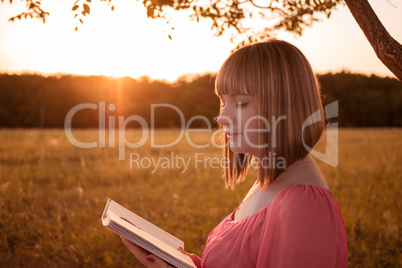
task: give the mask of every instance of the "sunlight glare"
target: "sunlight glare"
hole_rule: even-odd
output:
[[[45,25],[35,20],[23,20],[8,24],[9,33],[14,39],[18,39],[17,46],[7,46],[8,54],[13,55],[13,67],[7,71],[17,71],[23,65],[24,70],[29,71],[34,70],[49,74],[54,73],[68,73],[84,75],[103,75],[120,77],[125,76],[137,77],[145,75],[157,79],[174,80],[185,73],[202,73],[206,70],[217,70],[221,64],[230,52],[230,42],[224,37],[204,44],[201,40],[211,40],[213,33],[210,29],[210,23],[205,21],[200,23],[189,22],[184,13],[178,13],[170,24],[161,19],[152,20],[146,17],[146,10],[138,1],[122,0],[116,2],[114,11],[105,3],[94,2],[90,4],[91,14],[84,19],[84,24],[79,24],[78,32],[74,31],[75,26],[74,13],[70,11],[74,1],[53,2],[44,0],[43,9],[51,12]],[[13,11],[5,15],[9,17],[18,13],[21,9],[13,6]],[[25,34],[17,37],[13,32],[21,32]],[[173,39],[169,41],[168,34],[171,34]],[[29,49],[25,46],[29,42]]]

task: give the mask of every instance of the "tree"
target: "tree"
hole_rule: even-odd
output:
[[[344,0],[353,16],[373,48],[378,57],[383,63],[398,79],[402,81],[402,45],[389,34],[376,15],[367,0]]]
[[[208,1],[200,0],[141,0],[149,18],[164,18],[169,22],[170,18],[166,15],[166,10],[171,9],[178,11],[187,11],[190,18],[198,21],[202,18],[212,20],[212,28],[218,37],[228,30],[234,30],[237,35],[246,35],[245,39],[237,45],[239,47],[251,42],[260,41],[271,35],[277,30],[281,29],[301,35],[306,27],[310,27],[313,23],[325,17],[329,18],[336,7],[343,4],[343,0],[268,0],[264,1],[254,0],[212,0]],[[402,81],[402,45],[389,34],[376,15],[367,0],[345,0],[346,4],[379,58],[396,77]],[[49,13],[41,9],[41,0],[20,0],[26,2],[26,11],[25,11],[9,19],[11,20],[26,18],[35,18],[42,19],[44,23]],[[84,17],[90,14],[90,5],[92,0],[77,0],[73,5],[72,10],[75,14],[74,17],[77,21],[77,31],[79,23],[83,23]],[[245,26],[248,21],[256,18],[266,20],[268,26],[258,30],[254,27]],[[118,0],[97,0],[106,3],[114,10],[113,3]]]

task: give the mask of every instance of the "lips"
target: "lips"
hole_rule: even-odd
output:
[[[226,132],[226,135],[228,139],[233,139],[242,133],[236,133]]]

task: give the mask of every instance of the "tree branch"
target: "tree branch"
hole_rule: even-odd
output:
[[[402,81],[402,45],[389,34],[371,7],[367,0],[345,0],[345,2],[353,16],[373,48],[377,56],[400,81]]]

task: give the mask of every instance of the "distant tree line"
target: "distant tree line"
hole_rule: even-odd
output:
[[[317,76],[322,88],[324,101],[324,105],[339,99],[339,117],[338,121],[340,126],[347,127],[402,127],[402,83],[396,79],[392,78],[382,78],[374,75],[368,76],[357,74],[353,74],[343,72],[335,74],[326,74]]]
[[[213,125],[219,110],[219,101],[214,92],[214,75],[209,74],[189,79],[184,77],[173,83],[153,80],[145,77],[137,79],[127,77],[123,78],[116,78],[101,76],[74,76],[68,75],[47,77],[32,74],[16,75],[0,74],[0,128],[62,128],[67,114],[72,108],[84,103],[97,105],[95,110],[84,106],[77,110],[72,119],[72,128],[93,128],[99,126],[100,112],[105,120],[107,128],[112,119],[117,127],[120,115],[124,119],[134,115],[142,117],[150,127],[151,121],[151,104],[166,103],[177,107],[184,114],[186,124],[190,118],[201,115],[208,120],[198,118],[190,123],[191,128],[207,127],[207,121]],[[339,99],[339,116],[336,120],[340,126],[351,127],[402,127],[402,83],[395,79],[341,72],[336,74],[326,74],[318,76],[322,89],[324,101],[324,105]],[[179,114],[175,109],[167,107],[154,107],[154,127],[184,127],[181,123]],[[139,123],[133,119],[126,127],[138,127]]]

